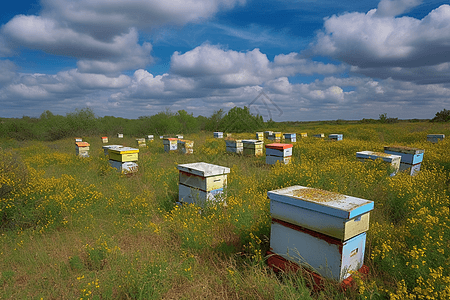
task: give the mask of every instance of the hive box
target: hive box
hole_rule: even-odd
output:
[[[427,140],[433,143],[437,143],[439,140],[443,140],[445,137],[445,135],[443,134],[428,134],[427,136]]]
[[[164,147],[164,151],[167,152],[173,151],[177,150],[177,138],[164,138],[163,143]]]
[[[123,146],[121,145],[106,145],[102,147],[104,150],[104,154],[106,155],[110,154],[108,152],[109,148],[123,148]]]
[[[408,147],[404,146],[384,146],[384,152],[388,154],[392,154],[401,156],[401,161],[399,169],[401,171],[408,171],[410,175],[415,175],[420,169],[421,164],[423,160],[425,150],[421,149]]]
[[[75,142],[82,142],[82,139],[80,138],[75,138]]]
[[[153,141],[154,139],[154,135],[147,135],[147,141]]]
[[[146,147],[146,142],[145,138],[137,138],[136,140],[138,147]]]
[[[245,155],[258,156],[263,154],[263,141],[255,140],[242,140],[243,146],[243,154]]]
[[[225,139],[226,145],[226,152],[241,154],[243,153],[243,145],[242,140],[235,140],[227,139],[226,141]]]
[[[313,136],[319,138],[324,138],[324,134],[322,133],[318,134],[314,134]]]
[[[123,134],[118,133],[117,136],[119,138],[123,138]]]
[[[275,164],[278,162],[282,163],[280,164],[285,164],[285,165],[290,163],[292,157],[290,156],[286,157],[268,156],[266,154],[266,164],[274,165]]]
[[[371,160],[375,160],[379,158],[383,159],[383,160],[391,165],[392,171],[390,175],[390,176],[394,176],[399,170],[401,160],[401,156],[397,155],[383,153],[379,152],[367,151],[361,151],[356,153],[356,156],[358,160],[362,161]]]
[[[345,241],[338,240],[316,232],[276,219],[272,219],[270,243],[270,250],[286,259],[297,263],[317,273],[326,278],[333,279],[340,282],[350,276],[350,271],[356,271],[362,267],[364,261],[364,257],[366,238],[366,233],[364,232]]]
[[[271,143],[273,144],[267,144],[265,145],[266,151],[266,155],[282,157],[292,156],[292,153],[293,145],[291,144]]]
[[[175,136],[179,139],[183,139],[183,135],[179,134]]]
[[[306,187],[302,186],[293,186],[267,192],[270,200],[270,211],[272,217],[331,237],[342,241],[347,240],[368,230],[369,228],[369,215],[374,206],[373,201],[363,199]]]
[[[223,138],[223,132],[214,132],[214,138]]]
[[[139,149],[128,147],[122,147],[118,148],[114,147],[108,148],[108,152],[110,160],[113,160],[121,162],[130,162],[137,161],[138,157]]]
[[[300,135],[302,138],[307,137],[307,133],[300,133]]]
[[[269,136],[269,140],[281,141],[279,140],[281,140],[281,136],[282,136],[281,132],[273,132],[273,134]]]
[[[343,134],[329,134],[329,139],[335,140],[337,141],[341,141],[343,138]]]
[[[124,174],[128,174],[137,172],[138,171],[138,167],[137,163],[133,162],[122,162],[113,160],[109,160],[111,167],[115,168],[120,172]]]
[[[207,200],[213,201],[216,197],[216,196],[223,193],[223,189],[226,185],[227,175],[230,171],[229,168],[202,162],[194,163],[178,165],[177,167],[179,171],[179,202],[194,203],[203,206]]]
[[[194,141],[186,140],[178,140],[177,142],[177,146],[180,153],[185,154],[192,154],[193,152]]]
[[[287,133],[283,134],[283,135],[286,142],[296,142],[296,134],[294,133]]]
[[[266,139],[268,139],[270,135],[271,137],[273,135],[273,131],[266,131],[265,130],[264,135]]]
[[[89,157],[89,143],[85,142],[76,142],[75,145],[76,151],[76,155],[80,156],[81,157]]]
[[[264,139],[264,132],[256,132],[256,140],[258,140],[263,141]]]
[[[103,143],[108,143],[108,137],[101,137]]]

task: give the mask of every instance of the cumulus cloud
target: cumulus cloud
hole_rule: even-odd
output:
[[[427,16],[420,20],[406,16],[396,18],[386,12],[388,4],[394,6],[400,3],[412,3],[411,8],[417,1],[381,1],[380,5],[381,13],[376,9],[370,10],[367,14],[356,12],[343,14],[339,16],[335,15],[325,20],[324,29],[318,34],[316,42],[311,45],[312,54],[327,55],[345,62],[351,65],[366,68],[382,67],[386,66],[393,67],[415,67],[436,65],[447,62],[450,51],[450,5],[442,5],[430,12]],[[402,10],[397,10],[396,14]]]
[[[378,5],[376,13],[376,15],[383,17],[391,17],[399,15],[407,12],[414,7],[422,3],[422,0],[381,0]]]

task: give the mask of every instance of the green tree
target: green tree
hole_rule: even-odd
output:
[[[450,122],[450,110],[449,110],[444,109],[439,112],[437,112],[435,116],[431,121],[434,122]]]

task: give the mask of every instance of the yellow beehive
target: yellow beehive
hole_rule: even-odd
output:
[[[138,147],[146,147],[146,142],[145,138],[138,138],[136,139]]]
[[[307,133],[300,133],[300,136],[303,138],[307,137]]]
[[[244,155],[257,156],[263,155],[263,141],[255,140],[242,140],[243,146],[243,153]]]
[[[85,142],[76,142],[76,155],[80,156],[81,157],[89,157],[89,143]]]
[[[192,154],[193,152],[194,141],[186,140],[178,140],[177,143],[178,144],[177,146],[180,153],[185,154]]]
[[[101,137],[103,143],[108,143],[108,137]]]
[[[120,148],[110,148],[108,151],[110,160],[120,161],[121,162],[138,161],[138,157],[139,149],[128,147],[124,147]]]
[[[258,140],[263,141],[264,139],[264,132],[256,132],[256,140]]]

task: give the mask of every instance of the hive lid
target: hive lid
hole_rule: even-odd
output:
[[[135,148],[127,147],[112,147],[107,151],[120,154],[137,153],[139,152],[139,149]]]
[[[268,148],[278,150],[282,150],[290,148],[294,147],[293,146],[292,144],[273,143],[271,144],[266,144],[265,147]]]
[[[363,199],[317,189],[300,186],[292,186],[286,188],[270,191],[268,191],[268,198],[272,201],[276,201],[311,210],[346,219],[351,219],[357,216],[370,211],[373,209],[374,205],[373,201]]]
[[[76,145],[79,147],[86,147],[90,146],[90,144],[86,142],[76,142]]]
[[[122,145],[105,145],[101,147],[104,149],[117,148],[121,148],[124,146]]]
[[[229,168],[203,162],[196,162],[198,163],[181,164],[177,166],[178,170],[196,175],[204,177],[214,176],[219,175],[231,173]]]
[[[401,159],[401,156],[397,155],[380,152],[368,151],[361,151],[356,153],[356,156],[360,158],[369,158],[374,160],[378,158],[394,159],[397,157]]]
[[[425,152],[425,150],[423,149],[416,148],[404,146],[394,145],[392,146],[384,146],[384,150],[387,151],[403,153],[408,154],[420,154]]]
[[[178,140],[178,138],[164,138],[164,140],[169,140],[170,141],[174,140]]]
[[[263,142],[263,141],[252,139],[248,139],[246,140],[242,140],[243,143],[258,144],[262,144]]]

